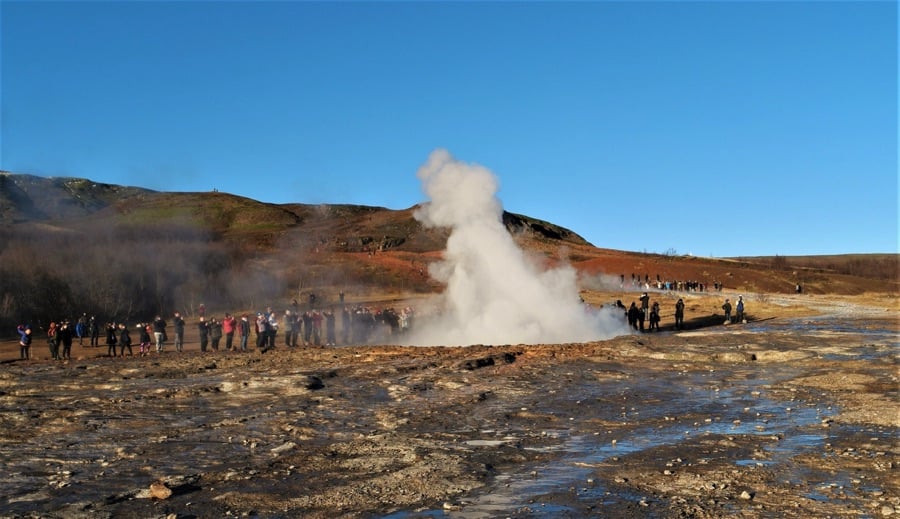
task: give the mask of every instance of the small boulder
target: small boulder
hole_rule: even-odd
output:
[[[156,481],[150,484],[150,492],[152,497],[158,499],[163,500],[167,499],[172,496],[172,491],[164,482],[160,481]]]

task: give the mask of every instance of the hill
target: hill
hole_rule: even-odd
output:
[[[270,204],[223,192],[160,192],[134,187],[110,185],[77,178],[46,178],[2,172],[0,184],[0,316],[44,314],[52,309],[73,316],[87,306],[104,315],[141,315],[161,309],[182,308],[190,311],[201,303],[251,309],[276,299],[346,291],[360,298],[409,293],[431,293],[442,289],[427,274],[428,265],[440,258],[449,234],[446,229],[425,228],[414,216],[415,207],[398,210],[343,204]],[[633,277],[642,281],[690,281],[750,292],[793,292],[798,283],[809,293],[851,294],[898,291],[898,255],[855,255],[818,257],[708,258],[618,251],[596,247],[569,229],[523,215],[505,212],[502,221],[522,250],[549,264],[568,262],[580,272],[584,287],[618,287],[623,277],[630,287]]]

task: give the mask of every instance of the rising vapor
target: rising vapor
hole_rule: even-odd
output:
[[[443,260],[430,266],[429,274],[447,286],[435,315],[418,317],[411,343],[422,345],[524,344],[585,342],[629,333],[619,311],[589,309],[580,301],[575,270],[569,266],[542,270],[517,246],[502,223],[502,205],[497,197],[498,179],[492,172],[481,166],[457,161],[445,150],[435,150],[417,174],[430,201],[416,211],[415,218],[428,227],[445,227],[451,230]]]

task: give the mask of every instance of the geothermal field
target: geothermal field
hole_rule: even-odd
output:
[[[407,332],[392,335],[384,326],[370,341],[285,347],[279,337],[274,351],[200,351],[196,315],[190,315],[184,352],[176,352],[169,341],[161,353],[109,358],[104,347],[75,342],[70,360],[51,360],[44,335],[37,330],[30,360],[22,360],[15,340],[0,343],[0,516],[14,518],[487,518],[880,517],[900,515],[900,462],[897,352],[898,308],[894,294],[847,296],[724,290],[685,291],[626,286],[614,276],[586,279],[569,266],[539,261],[521,251],[501,223],[494,176],[438,151],[418,172],[430,200],[415,215],[423,225],[452,229],[442,258],[430,264],[427,273],[445,288],[438,294],[347,294],[347,306],[413,308],[416,317]],[[642,332],[629,327],[618,301],[630,304],[644,293],[661,307],[661,329]],[[746,301],[745,322],[724,320],[723,299]],[[685,302],[685,327],[674,328],[674,307],[679,298]],[[280,312],[288,299],[271,303]]]
[[[202,353],[191,335],[184,353],[169,351],[144,357],[104,358],[105,349],[75,345],[73,361],[50,361],[42,346],[35,348],[38,360],[18,361],[16,343],[4,343],[0,382],[3,478],[0,511],[3,517],[453,517],[883,517],[900,511],[896,341],[896,311],[869,300],[866,304],[795,296],[757,302],[749,323],[630,335],[586,343],[447,346],[430,347],[371,345]],[[689,321],[714,302],[701,296],[690,296]]]

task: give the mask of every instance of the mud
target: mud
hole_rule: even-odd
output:
[[[16,361],[15,344],[4,344],[0,378],[0,459],[4,467],[0,488],[0,514],[4,517],[380,517],[385,518],[600,517],[881,517],[900,513],[900,463],[896,311],[874,311],[758,320],[744,325],[636,335],[587,344],[444,347],[353,346],[240,353],[171,352],[139,358],[104,358],[105,348],[73,347],[76,359],[65,363],[46,360]]]

